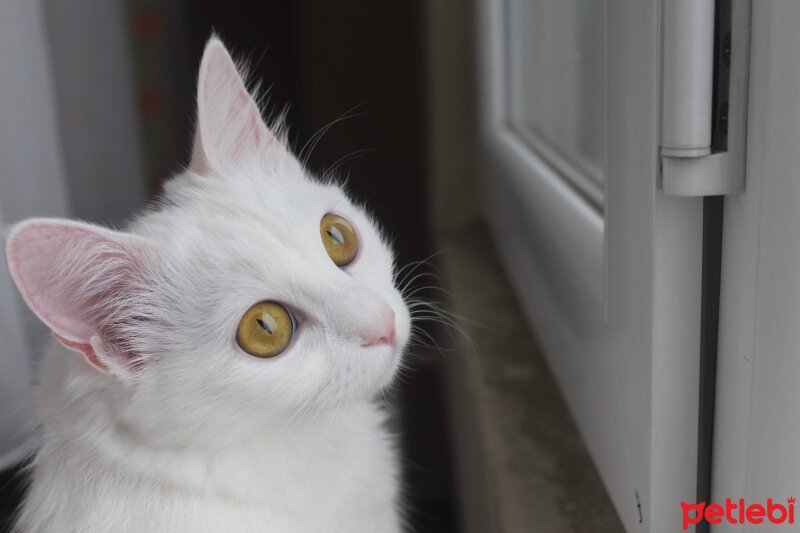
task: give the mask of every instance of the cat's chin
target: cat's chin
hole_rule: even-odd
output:
[[[368,354],[379,357],[390,357],[394,359],[399,359],[404,347],[404,343],[399,343],[397,338],[390,343],[378,343],[364,346],[363,344],[360,348]]]
[[[385,366],[378,381],[377,392],[380,392],[387,388],[391,385],[400,366],[402,349],[395,343],[387,345],[377,345],[365,347],[364,348],[368,356],[380,358],[385,361]]]

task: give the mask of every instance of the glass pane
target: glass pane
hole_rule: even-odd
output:
[[[509,119],[513,128],[522,138],[593,202],[602,205],[604,176],[605,118],[605,0],[507,0],[510,98]]]

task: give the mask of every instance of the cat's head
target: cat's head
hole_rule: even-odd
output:
[[[266,125],[223,44],[213,37],[205,49],[198,80],[198,110],[194,153],[188,171],[170,180],[160,206],[139,217],[125,233],[83,223],[51,219],[33,219],[17,225],[10,234],[7,250],[10,271],[28,305],[48,325],[58,340],[85,360],[85,372],[127,424],[172,440],[205,437],[210,428],[233,434],[256,425],[259,418],[295,416],[370,398],[392,381],[411,330],[409,313],[393,281],[393,254],[370,217],[348,199],[339,186],[310,178],[282,139]]]

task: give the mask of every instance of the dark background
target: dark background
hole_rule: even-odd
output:
[[[208,0],[173,2],[165,9],[157,1],[130,1],[130,27],[147,170],[153,195],[157,195],[162,182],[188,161],[193,127],[195,78],[204,44],[213,31],[219,35],[237,59],[249,61],[251,80],[270,90],[266,113],[277,113],[287,108],[291,144],[298,151],[316,132],[345,114],[351,116],[332,125],[310,154],[308,166],[318,174],[337,164],[354,199],[365,202],[395,244],[398,266],[427,258],[432,253],[429,228],[426,147],[425,9],[422,0],[253,1],[223,2]],[[392,396],[395,426],[400,434],[405,500],[412,531],[456,531],[442,382],[442,353],[419,347],[408,356],[409,368]],[[0,504],[6,515],[16,506],[25,477],[18,471],[0,473]]]

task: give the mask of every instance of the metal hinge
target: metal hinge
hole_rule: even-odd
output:
[[[749,41],[750,0],[663,0],[663,43],[661,153],[661,183],[665,193],[680,196],[704,196],[742,193],[745,187],[746,129]]]

